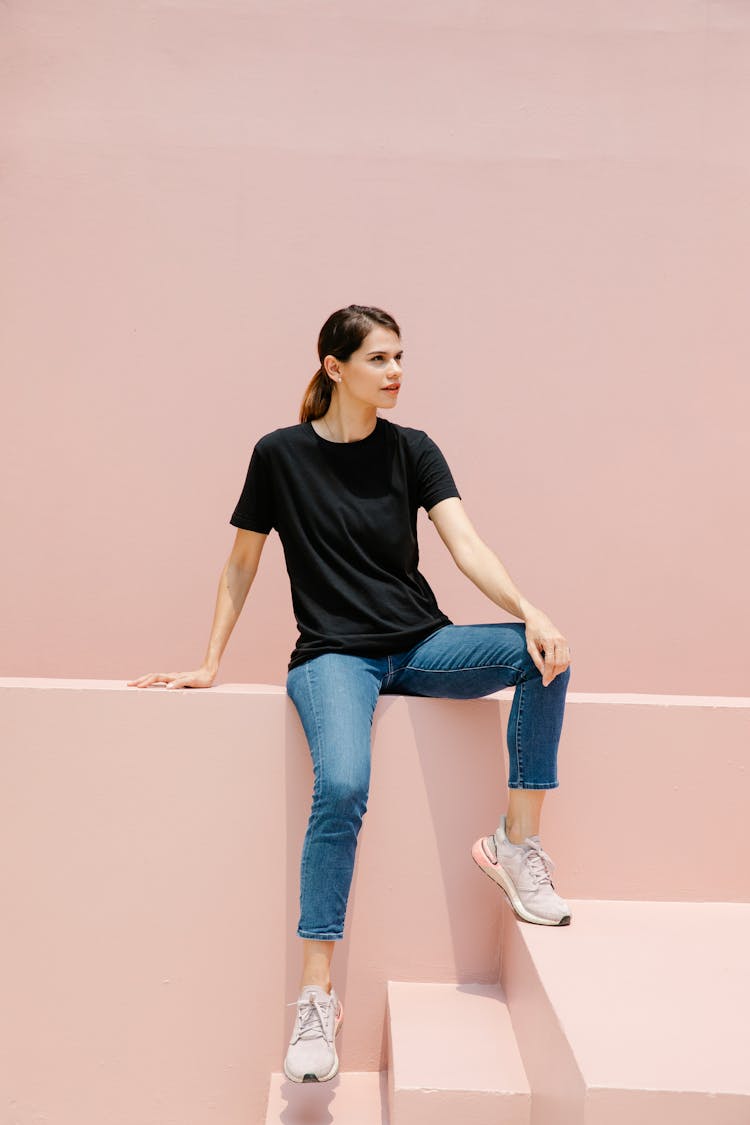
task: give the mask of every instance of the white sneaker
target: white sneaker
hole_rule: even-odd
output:
[[[518,917],[537,924],[561,926],[570,924],[571,912],[569,905],[555,892],[550,876],[555,866],[550,857],[542,849],[539,836],[526,837],[522,844],[516,846],[507,837],[505,829],[506,816],[503,816],[495,833],[477,840],[472,848],[472,856],[480,868],[501,887]]]
[[[333,987],[329,994],[323,986],[313,985],[304,985],[299,998],[286,1006],[297,1005],[295,1024],[283,1067],[286,1077],[295,1082],[326,1081],[333,1078],[338,1071],[339,1063],[334,1040],[343,1022],[343,1008]]]

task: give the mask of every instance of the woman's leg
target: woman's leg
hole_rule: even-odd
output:
[[[557,756],[570,671],[569,666],[545,687],[541,675],[526,648],[525,628],[521,622],[461,626],[447,625],[407,652],[391,657],[382,692],[465,699],[484,696],[508,686],[516,686],[506,734],[509,753],[509,806],[495,833],[478,839],[471,848],[474,861],[503,889],[516,913],[525,921],[561,927],[570,923],[570,907],[556,892],[550,876],[555,864],[542,849],[538,829],[545,790],[558,787]]]
[[[300,915],[297,933],[303,941],[304,958],[296,1018],[284,1063],[284,1074],[295,1082],[328,1081],[338,1072],[339,1063],[334,1040],[343,1020],[343,1005],[331,984],[330,967],[336,940],[341,940],[355,858],[356,842],[369,795],[371,723],[386,662],[342,654],[324,654],[292,669],[287,676],[287,690],[301,719],[313,761],[314,782],[312,806],[302,851],[300,875]]]
[[[525,628],[521,622],[445,626],[411,649],[390,658],[390,668],[384,679],[382,693],[391,693],[461,699],[482,697],[509,686],[516,686],[506,731],[509,760],[508,788],[516,794],[512,810],[512,822],[519,828],[538,826],[542,800],[525,795],[526,790],[545,790],[558,787],[557,756],[570,671],[569,667],[545,687],[540,673],[527,650]]]
[[[330,986],[330,966],[335,941],[343,939],[344,922],[353,873],[357,840],[369,794],[371,734],[372,719],[387,661],[344,654],[324,654],[289,671],[286,688],[301,718],[313,762],[314,782],[312,805],[302,851],[300,874],[300,914],[297,933],[304,942],[302,984],[315,983]]]
[[[546,790],[508,788],[508,804],[505,828],[508,839],[515,844],[521,844],[527,837],[539,834],[542,803],[546,794]]]
[[[330,968],[336,941],[320,941],[312,939],[303,939],[303,963],[300,982],[300,991],[307,984],[317,984],[330,992],[331,986],[331,972]]]

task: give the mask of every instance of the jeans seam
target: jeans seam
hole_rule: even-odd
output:
[[[314,718],[316,738],[320,752],[321,732],[320,720],[316,705],[315,696],[311,680],[310,661],[305,663],[305,676],[311,702],[311,710]],[[304,886],[306,882],[307,861],[308,855],[306,847],[301,865],[300,888],[301,896],[304,900]],[[319,764],[318,769],[319,783],[322,789],[323,777],[323,754],[319,752],[318,757]],[[313,794],[313,804],[315,798]],[[315,763],[313,758],[313,767]]]
[[[497,668],[507,668],[515,671],[519,671],[518,667],[514,665],[507,665],[503,663],[489,663],[487,664],[472,666],[466,666],[458,668],[422,668],[409,664],[403,666],[403,670],[412,670],[421,672],[444,673],[449,673],[490,669]]]
[[[516,766],[519,782],[523,788],[523,774],[521,760],[522,762],[519,745],[519,736],[523,706],[523,695],[524,681],[522,680],[515,686],[519,693],[518,708],[516,720],[515,739]]]

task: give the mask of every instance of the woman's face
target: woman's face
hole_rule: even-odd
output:
[[[326,357],[332,373],[341,376],[341,382],[336,382],[336,388],[342,395],[379,408],[388,408],[395,405],[398,397],[398,388],[402,379],[401,361],[403,354],[400,338],[392,331],[382,326],[376,326],[365,338],[360,346],[347,361],[337,360],[333,357]],[[396,388],[388,391],[389,386]]]

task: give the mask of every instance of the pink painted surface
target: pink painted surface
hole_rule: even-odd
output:
[[[296,420],[301,393],[317,365],[314,343],[325,316],[348,301],[382,304],[403,323],[407,366],[395,421],[428,429],[447,454],[473,521],[525,593],[563,629],[574,649],[573,686],[588,690],[736,695],[747,692],[741,618],[748,564],[746,432],[749,344],[744,322],[749,254],[750,9],[737,3],[516,2],[467,6],[462,0],[369,5],[248,0],[153,0],[143,3],[25,0],[0,11],[0,98],[4,107],[0,277],[5,551],[0,558],[0,612],[4,642],[0,673],[126,680],[149,670],[188,670],[204,655],[217,581],[234,535],[228,523],[257,437]],[[295,632],[280,544],[272,535],[221,673],[228,680],[282,683]],[[459,573],[423,516],[423,568],[447,613],[457,622],[507,619]]]
[[[393,1125],[440,1125],[460,1122],[464,1125],[482,1125],[502,1121],[503,1125],[529,1125],[532,1098],[502,989],[497,985],[398,982],[388,981],[389,1072],[389,1103]]]
[[[324,1084],[293,1084],[279,1071],[270,1076],[268,1104],[266,1114],[258,1125],[321,1125],[325,1123],[339,1125],[389,1125],[387,1105],[387,1076],[385,1072],[341,1072],[332,1080]]]
[[[609,902],[578,900],[572,926],[556,930],[519,923],[504,906],[501,978],[534,1097],[533,1125],[624,1125],[637,1119],[643,1125],[743,1125],[750,1117],[750,1072],[747,1066],[746,1010],[750,1004],[750,979],[746,969],[750,924],[750,903]]]
[[[750,903],[637,902],[584,900],[577,903],[576,928],[567,927],[556,944],[540,932],[542,927],[523,926],[520,930],[590,1087],[615,1089],[625,1088],[734,1093],[750,1097],[750,1069],[747,1065],[747,1039],[739,1029],[750,1006],[750,975],[747,970],[747,951],[750,946]],[[723,1045],[720,1055],[715,1050],[718,1040]],[[737,1034],[726,1034],[736,1023]]]
[[[265,1104],[270,1074],[280,1071],[291,1029],[301,967],[301,941],[297,937],[300,854],[312,792],[312,768],[301,725],[292,704],[281,691],[144,691],[112,685],[93,691],[67,686],[19,686],[0,681],[0,901],[6,903],[0,941],[0,991],[5,1011],[0,1026],[0,1070],[14,1078],[5,1093],[22,1125],[44,1115],[62,1125],[107,1125],[254,1124]],[[388,975],[421,979],[497,979],[500,906],[473,875],[468,843],[502,808],[498,703],[403,700],[391,696],[377,705],[370,804],[361,830],[344,940],[336,951],[335,981],[347,1014],[340,1038],[348,1070],[380,1070],[385,1066],[385,988]],[[462,736],[471,739],[471,751],[456,759]],[[398,861],[418,837],[421,853]]]
[[[157,1119],[164,1125],[245,1125],[264,1109],[270,1074],[280,1071],[290,1032],[301,963],[298,918],[299,862],[313,784],[309,754],[294,707],[280,688],[237,684],[204,691],[126,688],[123,684],[3,680],[0,686],[0,898],[6,905],[0,939],[0,1070],[14,1078],[6,1099],[21,1125],[45,1115],[64,1125],[136,1125]],[[333,978],[347,1013],[339,1044],[346,1070],[379,1071],[386,1067],[386,981],[492,984],[499,978],[504,899],[469,856],[476,836],[492,831],[506,805],[507,750],[503,742],[509,699],[451,701],[383,696],[375,712],[370,800],[361,831],[344,939],[335,952]],[[574,910],[570,932],[585,936],[593,897],[749,899],[747,708],[711,706],[596,703],[571,698],[560,754],[576,804],[561,790],[546,795],[542,839],[557,865],[556,883]],[[722,823],[702,835],[694,826],[706,815],[705,753],[708,745],[722,784]],[[744,916],[740,902],[719,904],[722,931]],[[674,941],[688,941],[692,922],[669,930]],[[648,831],[633,831],[632,809],[641,809]],[[539,1025],[538,1001],[532,1001],[531,1024]],[[556,930],[558,953],[571,940]],[[622,903],[622,929],[627,934],[628,904]]]

